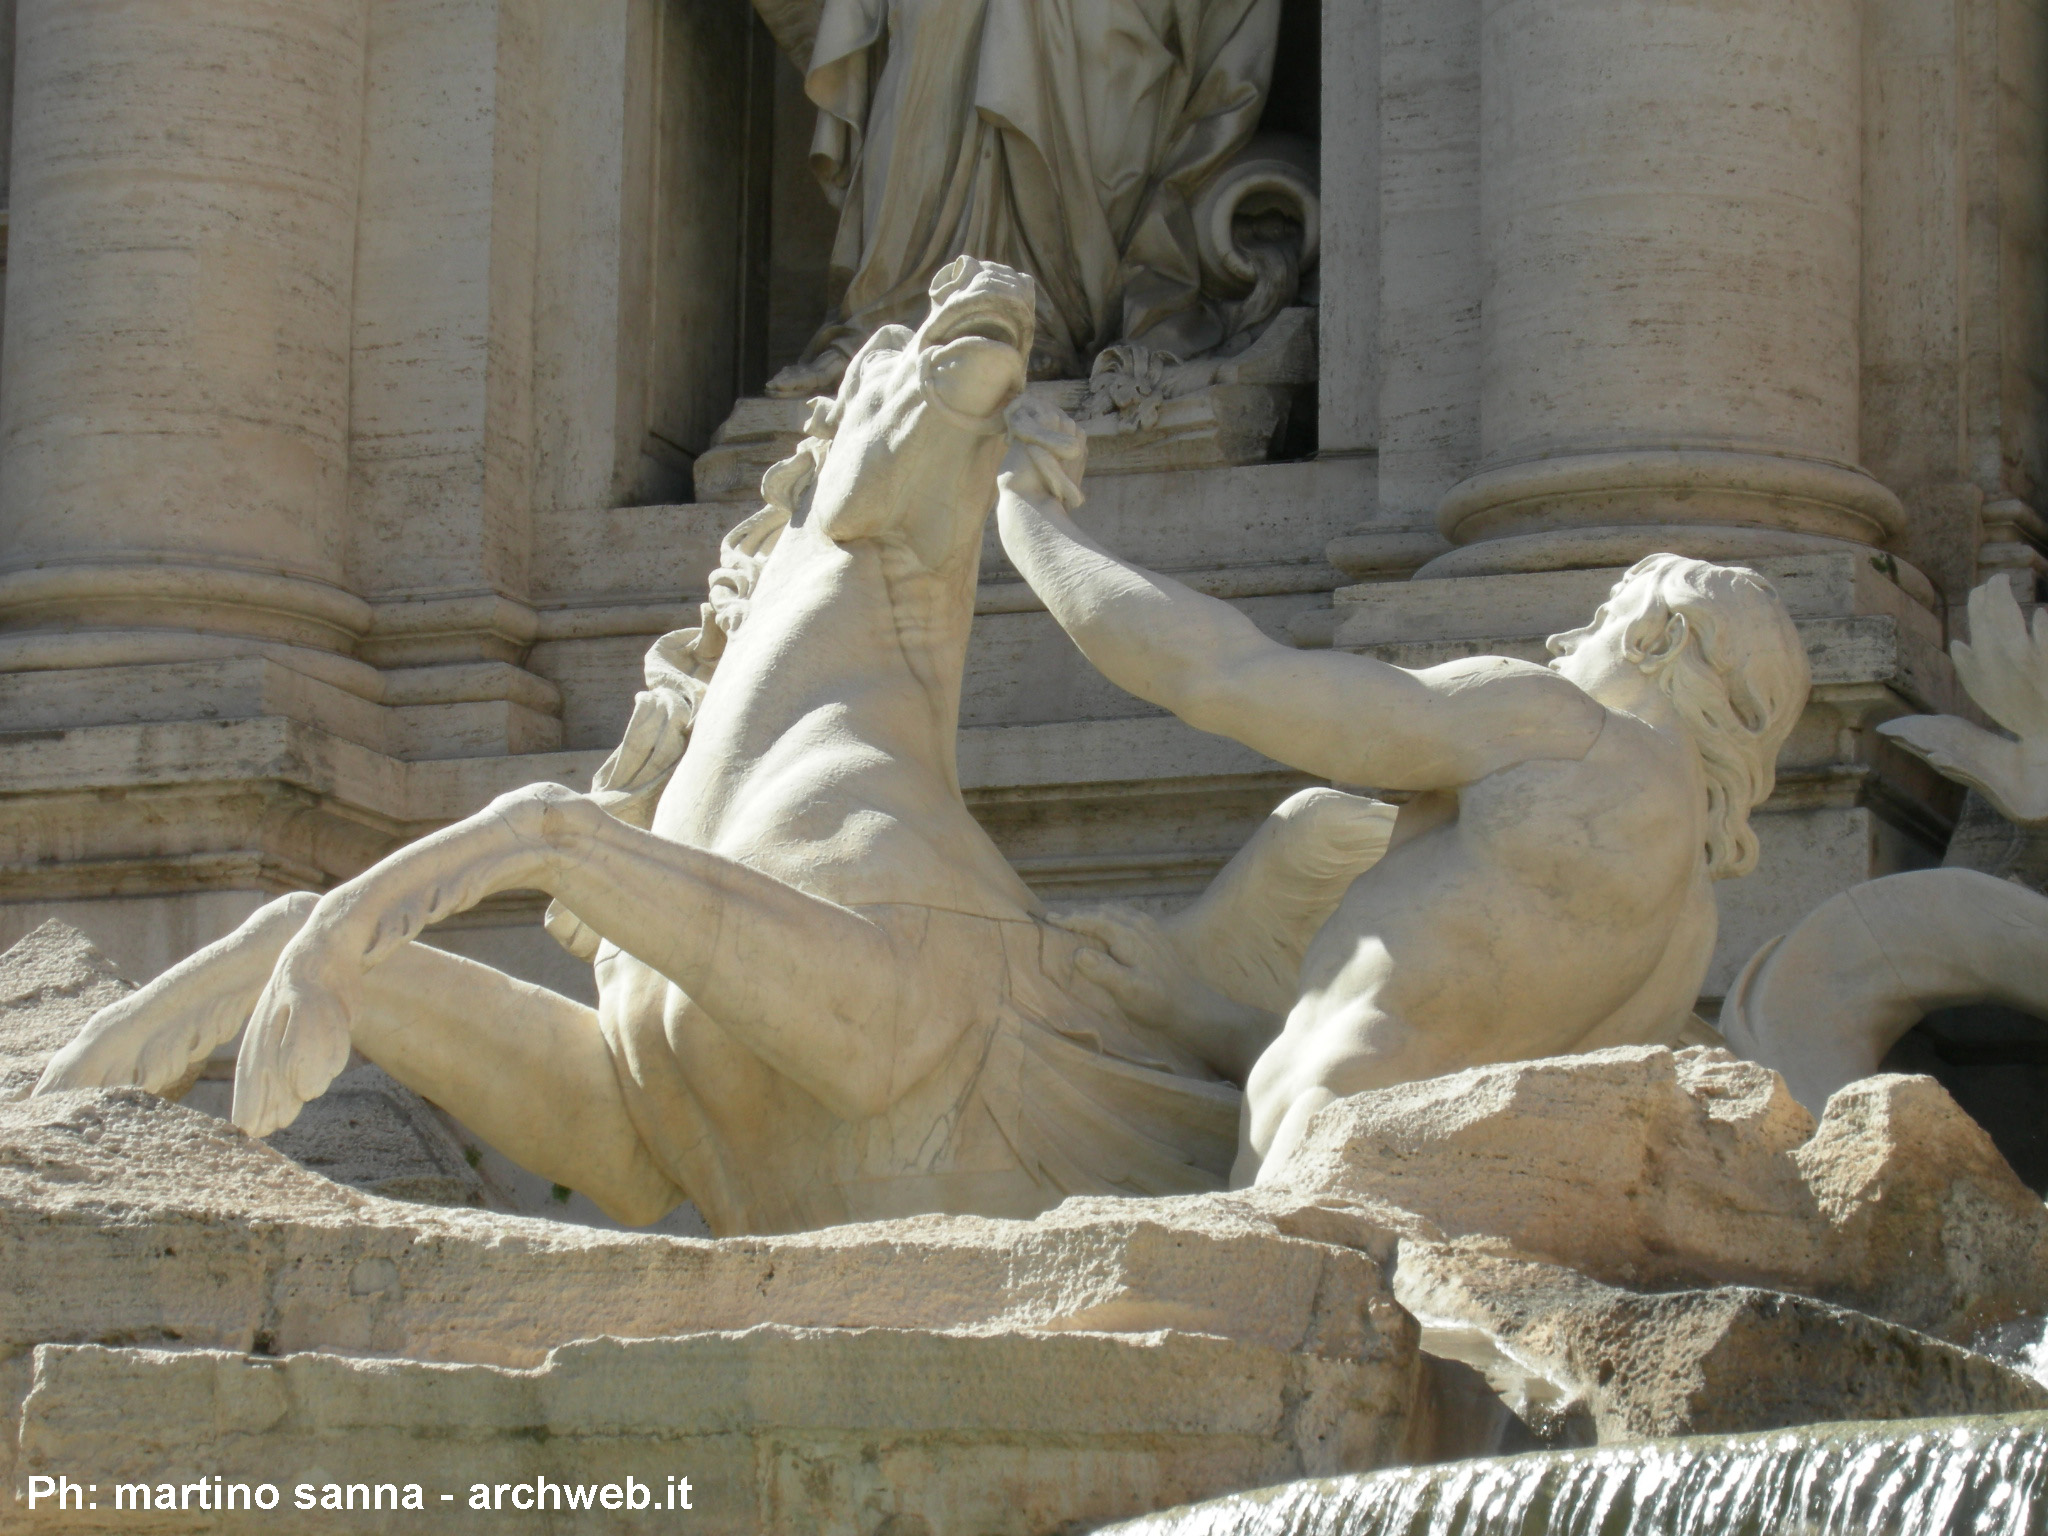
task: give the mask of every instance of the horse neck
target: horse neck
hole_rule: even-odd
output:
[[[899,758],[925,762],[957,792],[956,743],[965,657],[975,598],[979,545],[932,572],[903,545],[887,539],[861,541],[866,548],[841,551],[817,534],[792,528],[765,573],[747,619],[723,662],[707,710],[725,718],[756,751],[763,751],[829,701],[847,712],[853,731]]]
[[[885,545],[882,565],[905,669],[928,700],[936,758],[946,783],[958,794],[957,743],[967,649],[978,588],[979,532],[973,545],[936,571],[927,569],[904,552]]]

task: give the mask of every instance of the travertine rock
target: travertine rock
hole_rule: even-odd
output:
[[[440,1205],[492,1205],[487,1186],[456,1139],[426,1101],[373,1064],[366,1063],[346,1071],[290,1125],[266,1138],[274,1148],[311,1170],[370,1193]]]
[[[113,1484],[167,1481],[201,1467],[229,1483],[281,1483],[282,1509],[253,1517],[265,1531],[397,1529],[439,1532],[686,1530],[720,1536],[873,1536],[873,1532],[1046,1536],[1216,1493],[1352,1466],[1387,1464],[1392,1447],[1337,1446],[1339,1425],[1358,1416],[1358,1367],[1309,1361],[1242,1341],[1164,1333],[1116,1336],[767,1327],[648,1341],[594,1340],[561,1348],[533,1370],[301,1355],[278,1361],[212,1351],[51,1347],[38,1353],[15,1479],[94,1468],[100,1511],[18,1518],[11,1530],[137,1530],[135,1516],[109,1513]],[[647,1514],[519,1514],[505,1485],[624,1483],[629,1475],[652,1490]],[[375,1484],[422,1484],[423,1513],[364,1517],[295,1512],[292,1484],[329,1482]],[[691,1480],[691,1513],[665,1509],[669,1477]],[[217,1530],[195,1514],[144,1529]],[[499,1509],[473,1513],[468,1500],[481,1482]]]
[[[96,1011],[132,991],[85,934],[53,918],[34,930],[0,956],[0,1100],[25,1097],[39,1079],[50,1056],[72,1039]]]
[[[1765,1285],[1846,1306],[1949,1340],[1964,1340],[1983,1327],[2048,1307],[2048,1210],[2008,1167],[1986,1134],[1930,1078],[1885,1076],[1858,1081],[1831,1099],[1818,1127],[1774,1072],[1717,1050],[1630,1047],[1547,1061],[1505,1064],[1357,1096],[1322,1109],[1281,1180],[1293,1189],[1382,1202],[1410,1213],[1446,1238],[1488,1239],[1500,1250],[1565,1265],[1606,1283],[1639,1287],[1732,1284]]]
[[[1979,1354],[1864,1314],[1778,1291],[1738,1285],[1642,1295],[1606,1286],[1565,1268],[1468,1251],[1456,1245],[1403,1243],[1395,1282],[1398,1298],[1423,1321],[1426,1343],[1483,1370],[1509,1403],[1540,1431],[1585,1412],[1600,1443],[1677,1435],[1752,1431],[1834,1420],[1873,1420],[2048,1409],[2048,1386]]]
[[[1383,1277],[1393,1242],[1361,1211],[1272,1195],[1072,1201],[1032,1222],[930,1216],[786,1238],[707,1241],[604,1232],[523,1218],[394,1202],[335,1185],[214,1119],[133,1088],[45,1096],[0,1106],[0,1272],[23,1278],[0,1313],[0,1384],[21,1418],[14,1480],[91,1465],[102,1478],[161,1480],[203,1465],[232,1480],[294,1476],[413,1481],[466,1494],[468,1482],[690,1475],[722,1501],[700,1523],[707,1531],[866,1531],[898,1509],[945,1530],[1047,1532],[1248,1484],[1404,1460],[1425,1378],[1413,1322],[1393,1301]]]
[[[1583,1406],[1599,1439],[2048,1405],[2048,1392],[1994,1362],[1910,1330],[1938,1325],[1954,1339],[2040,1304],[2044,1214],[1969,1120],[1926,1078],[1874,1078],[1838,1095],[1817,1127],[1770,1072],[1717,1051],[1633,1049],[1506,1066],[1360,1096],[1320,1113],[1285,1183],[1228,1196],[1071,1200],[1031,1222],[933,1216],[784,1237],[710,1242],[620,1233],[386,1200],[330,1181],[211,1117],[132,1088],[54,1095],[0,1105],[0,1270],[29,1278],[0,1316],[0,1392],[21,1416],[8,1452],[16,1481],[91,1463],[104,1477],[154,1481],[203,1463],[231,1480],[283,1475],[409,1481],[466,1495],[469,1482],[652,1480],[673,1463],[721,1502],[706,1529],[862,1531],[897,1513],[946,1529],[1046,1531],[1262,1481],[1489,1449],[1497,1423],[1424,1350],[1481,1367],[1530,1423],[1553,1429]],[[124,992],[76,937],[50,930],[6,971],[39,1010]],[[330,1144],[336,1170],[374,1174],[360,1140]],[[383,1095],[352,1073],[324,1105]],[[425,1436],[435,1415],[460,1433]]]
[[[531,1366],[556,1344],[600,1334],[641,1337],[777,1323],[805,1326],[1202,1331],[1402,1368],[1410,1328],[1389,1298],[1380,1271],[1392,1245],[1353,1213],[1234,1195],[1144,1202],[1073,1200],[1033,1222],[936,1217],[840,1228],[792,1238],[707,1241],[597,1231],[527,1218],[417,1206],[364,1195],[313,1174],[214,1119],[129,1088],[40,1097],[0,1108],[0,1266],[34,1278],[5,1317],[0,1353],[46,1342],[169,1341],[239,1350],[340,1350]]]
[[[1384,1275],[1401,1234],[1403,1295],[1435,1330],[1448,1322],[1590,1411],[1603,1438],[1889,1414],[2006,1410],[2048,1401],[2040,1389],[1992,1362],[1867,1316],[1753,1286],[1635,1295],[1556,1266],[1564,1258],[1596,1272],[1610,1248],[1639,1285],[1745,1266],[1774,1286],[1867,1293],[1894,1310],[1990,1316],[2029,1275],[2011,1239],[2039,1235],[1998,1199],[1996,1163],[1971,1163],[1973,1130],[1924,1079],[1880,1079],[1838,1099],[1817,1131],[1770,1074],[1717,1052],[1620,1050],[1384,1091],[1325,1112],[1311,1130],[1330,1186],[1152,1200],[1074,1199],[1030,1222],[934,1216],[781,1237],[696,1242],[389,1201],[333,1184],[214,1119],[131,1088],[46,1096],[0,1106],[0,1269],[32,1278],[0,1318],[0,1386],[20,1404],[15,1480],[91,1463],[107,1477],[149,1481],[201,1463],[234,1480],[277,1475],[397,1479],[462,1493],[470,1481],[614,1480],[680,1468],[726,1501],[707,1529],[866,1531],[899,1512],[943,1530],[1046,1531],[1284,1477],[1477,1450],[1484,1415],[1455,1415]]]

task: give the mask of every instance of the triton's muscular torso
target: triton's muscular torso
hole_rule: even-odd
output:
[[[1587,1048],[1610,1030],[1623,1039],[1690,1012],[1715,938],[1716,910],[1703,859],[1705,803],[1696,756],[1687,741],[1613,710],[1585,759],[1524,761],[1460,789],[1421,794],[1403,807],[1388,854],[1356,883],[1308,949],[1301,998],[1247,1082],[1250,1146],[1263,1155],[1289,1111],[1314,1084],[1340,1095],[1436,1075],[1489,1060],[1533,1058]]]

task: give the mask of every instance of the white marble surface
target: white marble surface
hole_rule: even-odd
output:
[[[1239,1095],[1154,1027],[1129,1017],[1077,965],[1085,940],[1053,925],[966,809],[955,759],[960,683],[986,519],[1033,328],[1031,279],[966,257],[940,272],[922,328],[881,330],[853,362],[837,399],[815,401],[810,438],[764,484],[768,504],[726,538],[702,624],[658,644],[625,738],[586,793],[534,784],[399,852],[320,899],[301,893],[267,905],[235,932],[99,1015],[47,1072],[41,1089],[132,1083],[160,1089],[243,1027],[233,1115],[253,1135],[285,1126],[359,1050],[525,1168],[588,1195],[614,1217],[645,1222],[692,1198],[716,1231],[784,1230],[938,1209],[1029,1216],[1071,1193],[1184,1193],[1217,1186],[1229,1160]],[[596,960],[596,1009],[415,941],[429,926],[506,890],[554,895],[564,942]]]
[[[1748,813],[1771,793],[1778,751],[1805,707],[1810,677],[1803,645],[1774,589],[1751,572],[1661,555],[1628,571],[1587,626],[1550,638],[1550,667],[1484,656],[1411,671],[1345,652],[1301,652],[1273,643],[1229,607],[1111,554],[1067,518],[1060,478],[1017,450],[1010,459],[997,514],[1008,554],[1087,656],[1122,687],[1306,772],[1404,799],[1387,854],[1359,876],[1306,950],[1298,999],[1250,1075],[1237,1183],[1286,1158],[1317,1109],[1349,1094],[1489,1062],[1618,1044],[1675,1040],[1687,1028],[1714,947],[1717,913],[1710,882],[1749,872],[1759,856]],[[1154,947],[1140,963],[1170,973],[1172,954]]]

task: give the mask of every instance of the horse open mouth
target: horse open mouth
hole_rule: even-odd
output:
[[[1013,316],[1014,305],[1000,298],[992,297],[984,300],[968,300],[960,305],[957,313],[945,315],[928,337],[928,344],[935,348],[957,341],[971,338],[998,343],[1022,352],[1024,327]]]

